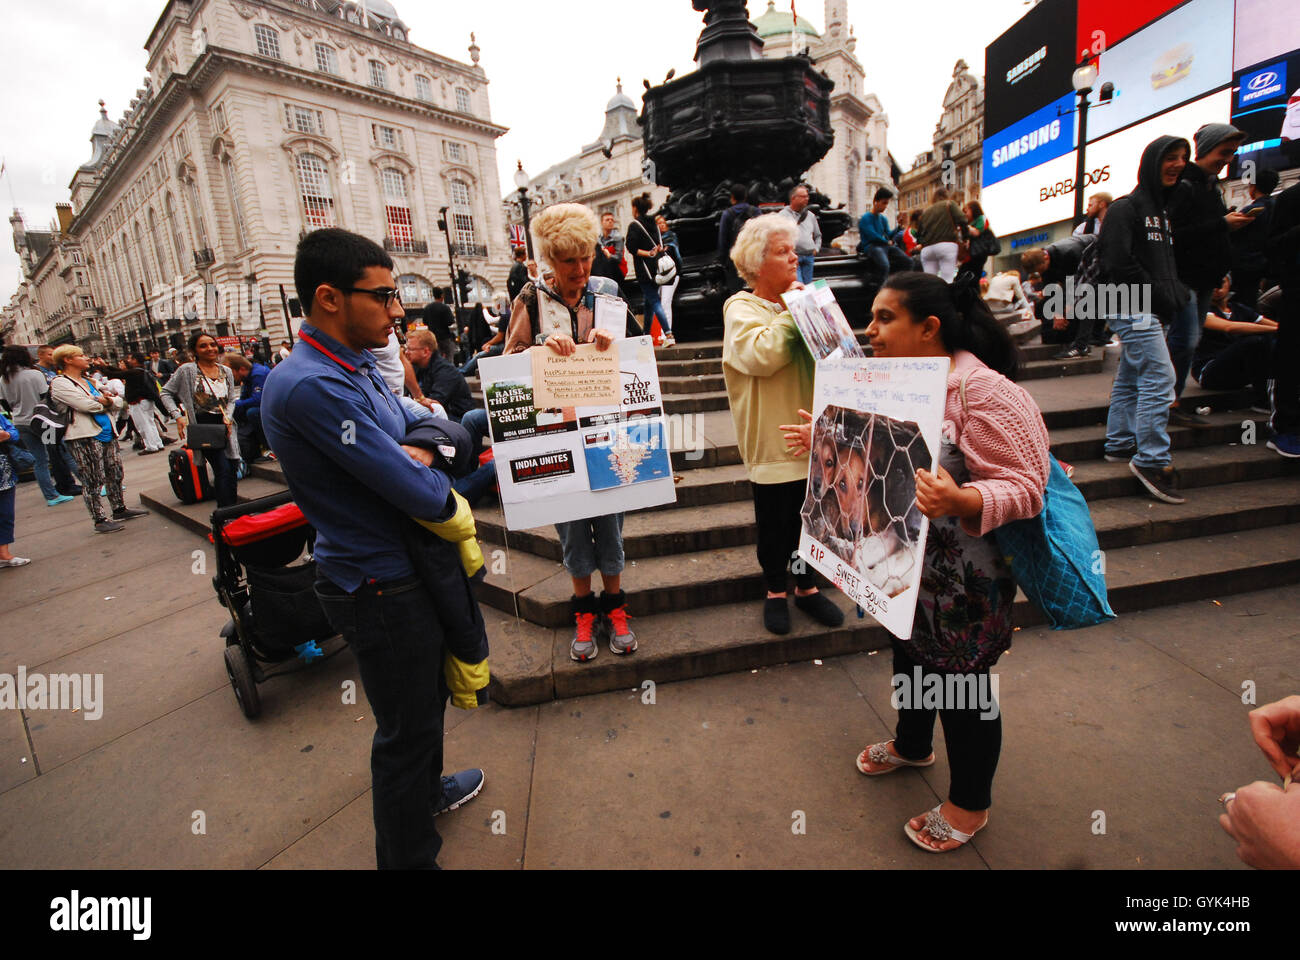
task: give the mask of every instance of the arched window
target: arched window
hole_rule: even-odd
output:
[[[176,259],[178,273],[182,275],[186,273],[185,241],[176,212],[174,198],[169,191],[165,196],[165,215],[167,220]]]
[[[253,28],[257,51],[259,55],[276,59],[281,59],[281,55],[278,34],[274,29],[257,23]]]
[[[191,178],[185,180],[185,190],[195,241],[199,249],[207,250],[209,246],[205,223],[202,214],[201,202],[196,182]]]
[[[430,302],[433,298],[433,285],[423,276],[412,274],[407,274],[398,277],[398,286],[403,304],[407,306]]]
[[[249,247],[241,206],[241,198],[231,156],[227,154],[222,157],[221,162],[229,194],[237,246],[240,251],[245,250]]]
[[[135,242],[136,254],[139,259],[142,275],[146,289],[152,288],[154,284],[148,254],[143,239],[143,234],[140,223],[136,221],[133,225],[133,233]]]
[[[410,250],[414,239],[411,209],[408,201],[405,175],[401,171],[391,168],[385,168],[380,172],[389,237],[399,251]]]
[[[319,43],[315,45],[316,62],[318,71],[332,75],[339,75],[339,70],[337,54],[335,49],[327,44]]]
[[[473,247],[476,243],[476,235],[474,223],[471,191],[467,183],[459,180],[452,180],[449,184],[449,190],[453,211],[453,225],[456,243],[464,247]]]
[[[313,154],[305,153],[297,156],[297,170],[306,223],[312,229],[330,227],[334,226],[334,201],[327,166],[321,158]]]
[[[126,268],[126,272],[129,282],[125,287],[126,293],[125,302],[131,302],[139,289],[138,270],[130,249],[128,234],[124,231],[121,236],[121,247]]]
[[[124,296],[125,284],[121,268],[121,260],[116,242],[110,246],[110,261],[112,266],[113,288],[114,299],[119,307],[124,305],[126,301]]]
[[[150,207],[147,212],[148,228],[156,260],[161,277],[165,278],[171,269],[165,250],[160,238],[157,217],[154,209]]]

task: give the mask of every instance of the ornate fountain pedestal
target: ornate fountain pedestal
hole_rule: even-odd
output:
[[[693,0],[694,8],[706,12],[705,27],[696,46],[697,70],[646,92],[641,120],[646,154],[656,182],[672,189],[662,211],[676,231],[685,263],[674,304],[674,331],[680,341],[720,335],[724,300],[737,289],[718,256],[718,229],[733,183],[745,184],[752,204],[778,209],[802,174],[826,155],[834,141],[829,115],[830,95],[834,85],[806,56],[762,59],[762,43],[748,17],[745,0]],[[853,324],[859,325],[870,302],[862,262],[853,257],[833,255],[817,259],[816,276],[830,281]],[[818,216],[825,245],[854,226],[847,212],[830,208],[830,199],[813,190],[811,209]]]

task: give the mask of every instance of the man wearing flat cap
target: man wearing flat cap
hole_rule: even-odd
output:
[[[1245,133],[1227,124],[1210,123],[1197,130],[1194,137],[1196,159],[1184,168],[1178,188],[1170,200],[1168,209],[1173,233],[1174,249],[1179,277],[1195,295],[1175,319],[1169,333],[1169,349],[1175,370],[1175,401],[1170,417],[1170,424],[1200,427],[1209,423],[1189,410],[1181,410],[1179,403],[1213,292],[1230,270],[1231,254],[1229,235],[1252,221],[1252,214],[1228,211],[1217,183],[1219,175],[1244,141]]]

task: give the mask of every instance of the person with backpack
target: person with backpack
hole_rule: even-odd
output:
[[[729,288],[739,285],[739,278],[730,255],[737,238],[745,223],[762,213],[758,208],[748,203],[748,190],[742,183],[734,183],[730,191],[731,206],[722,213],[719,223],[718,246],[718,257],[723,265],[730,283]]]
[[[1180,504],[1186,501],[1178,492],[1179,480],[1173,466],[1168,426],[1174,393],[1175,373],[1164,331],[1186,307],[1191,297],[1179,278],[1167,206],[1191,151],[1189,143],[1180,137],[1161,136],[1146,146],[1140,160],[1138,185],[1129,194],[1116,200],[1108,209],[1098,241],[1102,280],[1150,292],[1150,313],[1141,313],[1135,304],[1126,315],[1113,312],[1105,319],[1121,343],[1120,359],[1112,387],[1104,455],[1108,462],[1127,462],[1132,473],[1152,496],[1167,503]]]
[[[653,317],[657,317],[663,332],[662,346],[672,346],[676,342],[671,330],[671,321],[661,301],[660,294],[661,281],[668,282],[676,278],[677,263],[665,244],[654,218],[649,215],[653,203],[647,192],[632,200],[635,218],[629,225],[626,237],[626,249],[632,257],[637,281],[643,296],[645,327],[651,330]],[[661,262],[666,256],[672,264],[672,269],[666,272]]]
[[[12,442],[21,444],[32,456],[37,483],[48,506],[54,507],[71,501],[75,498],[60,493],[50,472],[50,457],[67,456],[53,435],[53,428],[49,429],[50,439],[55,441],[47,445],[45,441],[46,423],[37,416],[39,406],[48,409],[49,384],[25,347],[9,345],[0,356],[0,398],[9,406],[15,427]]]
[[[910,272],[891,275],[874,301],[868,333],[874,357],[947,357],[950,362],[939,460],[931,469],[916,471],[916,503],[930,521],[914,623],[910,637],[893,642],[893,676],[907,678],[914,695],[900,698],[895,739],[869,745],[855,758],[858,771],[872,777],[935,764],[932,739],[936,711],[942,724],[951,778],[946,801],[904,825],[909,839],[929,853],[956,851],[988,823],[994,777],[1001,749],[1001,715],[968,700],[921,705],[920,686],[952,691],[973,675],[977,685],[987,685],[990,670],[1011,644],[1017,583],[993,533],[1002,527],[1037,516],[1043,510],[1051,464],[1048,433],[1040,411],[1029,393],[1014,382],[1019,366],[1018,352],[1005,327],[990,314],[971,277],[950,285],[931,274]],[[787,440],[798,450],[811,448],[811,423],[785,426]]]

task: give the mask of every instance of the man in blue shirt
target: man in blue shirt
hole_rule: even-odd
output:
[[[316,529],[317,594],[328,619],[352,648],[377,725],[371,760],[377,863],[380,868],[435,868],[441,841],[432,818],[473,798],[483,786],[481,769],[442,778],[443,716],[447,693],[443,675],[443,635],[439,626],[438,599],[418,574],[404,540],[412,518],[441,522],[454,514],[450,477],[433,467],[434,453],[400,443],[413,421],[379,376],[371,349],[386,346],[395,321],[404,316],[393,278],[391,258],[374,242],[341,229],[322,229],[309,234],[298,244],[294,285],[309,314],[291,355],[268,375],[261,398],[262,426],[299,507]]]
[[[249,464],[263,459],[264,436],[261,423],[261,412],[262,392],[271,368],[247,358],[241,354],[227,354],[223,359],[223,363],[231,368],[236,384],[241,387],[240,397],[235,404],[234,420],[236,421],[238,442],[244,463]]]
[[[882,280],[893,270],[911,270],[911,260],[893,244],[893,238],[884,211],[893,195],[888,189],[880,188],[875,193],[871,211],[864,213],[859,222],[860,243],[858,252],[877,269]]]

